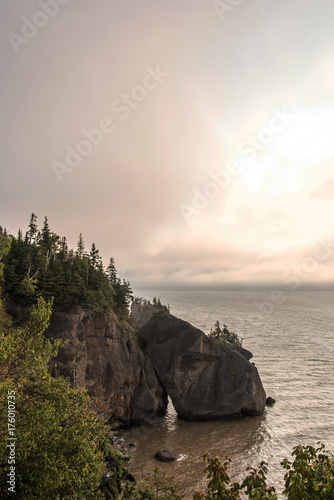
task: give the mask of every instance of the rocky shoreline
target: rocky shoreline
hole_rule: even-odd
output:
[[[121,322],[114,313],[91,313],[79,307],[70,312],[54,309],[46,336],[55,339],[61,338],[67,341],[51,364],[50,369],[54,376],[62,375],[68,378],[71,384],[86,388],[91,396],[95,397],[98,410],[109,423],[118,423],[124,426],[140,425],[166,413],[168,394],[180,418],[187,420],[204,420],[241,417],[262,414],[266,404],[266,395],[256,368],[249,360],[252,356],[250,352],[236,345],[220,346],[198,329],[167,312],[160,312],[152,307],[134,303],[132,308],[131,323]]]

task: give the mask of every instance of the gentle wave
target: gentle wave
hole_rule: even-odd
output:
[[[262,459],[269,463],[268,481],[281,491],[284,472],[280,464],[283,458],[290,457],[293,446],[300,444],[316,445],[318,441],[325,443],[328,449],[334,452],[334,309],[334,292],[285,292],[284,301],[277,303],[271,315],[258,317],[253,311],[256,304],[268,301],[270,297],[267,292],[207,292],[155,291],[135,292],[145,298],[160,297],[162,302],[170,305],[172,314],[186,320],[207,333],[217,320],[242,337],[244,347],[251,350],[266,392],[277,400],[274,407],[266,409],[264,416],[229,422],[184,422],[178,419],[171,405],[166,417],[159,422],[145,439],[136,438],[134,430],[122,432],[125,442],[135,442],[137,446],[134,452],[130,469],[139,478],[146,477],[157,464],[153,457],[157,449],[168,448],[185,456],[183,460],[169,464],[158,464],[162,469],[176,476],[189,494],[196,489],[205,487],[203,453],[207,451],[222,458],[228,453],[232,458],[231,476],[241,480],[247,467],[257,466]]]

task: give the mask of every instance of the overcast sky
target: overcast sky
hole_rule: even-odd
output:
[[[332,219],[334,200],[334,2],[330,0],[168,0],[94,0],[13,0],[0,3],[1,45],[1,173],[0,182],[1,224],[15,235],[19,227],[26,231],[31,212],[35,212],[41,225],[46,214],[52,230],[67,237],[70,245],[75,247],[81,231],[88,250],[94,240],[105,262],[113,255],[120,274],[135,286],[208,286],[225,287],[234,284],[280,284],[294,288],[309,283],[334,282],[334,223]]]

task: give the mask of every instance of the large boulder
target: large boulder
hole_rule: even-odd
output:
[[[142,303],[137,301],[133,301],[131,305],[131,309],[130,320],[131,324],[135,327],[141,327],[151,319],[151,317],[158,313],[160,309],[154,308],[151,304],[147,304],[143,305]]]
[[[153,416],[165,414],[167,404],[167,396],[156,375],[150,361],[137,344],[134,336],[129,325],[125,323],[121,325],[113,312],[107,313],[91,313],[77,306],[69,314],[60,309],[54,309],[51,318],[50,326],[45,334],[50,338],[55,339],[60,338],[66,340],[65,345],[59,349],[59,354],[51,363],[50,370],[54,376],[64,375],[73,385],[87,388],[89,394],[95,397],[99,411],[108,420],[115,420],[126,425],[147,423]]]
[[[245,355],[230,347],[218,345],[215,341],[207,337],[203,332],[186,322],[167,313],[159,313],[151,318],[139,331],[138,335],[142,342],[161,383],[171,398],[176,411],[180,417],[186,420],[205,420],[238,417],[246,415],[259,415],[263,413],[266,402],[266,396],[256,367],[246,359]]]

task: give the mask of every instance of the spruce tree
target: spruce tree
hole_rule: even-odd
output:
[[[115,265],[114,259],[110,257],[109,264],[106,271],[109,279],[110,284],[113,285],[117,282],[117,271]]]
[[[51,232],[49,226],[47,217],[45,215],[44,223],[41,234],[41,242],[40,242],[46,254],[48,254],[51,250]]]
[[[36,243],[36,239],[38,230],[37,221],[37,216],[33,213],[32,212],[30,219],[29,225],[29,229],[27,233],[26,234],[29,246],[30,245]]]
[[[79,239],[78,241],[76,254],[80,259],[84,256],[85,248],[83,237],[82,233],[79,234]]]

